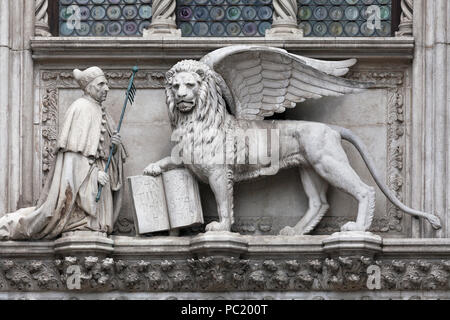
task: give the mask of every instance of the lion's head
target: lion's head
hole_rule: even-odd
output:
[[[173,126],[177,127],[188,121],[200,122],[207,126],[218,127],[223,120],[226,112],[225,102],[222,97],[220,86],[218,84],[219,79],[217,74],[208,66],[201,62],[193,60],[183,60],[172,67],[166,74],[166,92],[167,102],[169,109],[169,115],[172,122]]]

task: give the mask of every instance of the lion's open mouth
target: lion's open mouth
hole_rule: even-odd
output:
[[[192,101],[181,101],[177,103],[177,105],[178,109],[182,112],[187,112],[191,110],[194,106],[196,104]]]

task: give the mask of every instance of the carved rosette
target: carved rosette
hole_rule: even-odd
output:
[[[75,291],[84,292],[216,292],[243,291],[306,292],[310,291],[343,292],[368,291],[369,270],[378,270],[380,286],[379,290],[413,291],[450,290],[450,260],[420,260],[414,261],[406,259],[375,260],[364,256],[343,256],[332,258],[323,258],[299,260],[292,259],[254,260],[212,256],[197,259],[175,260],[129,260],[91,256],[85,257],[67,257],[55,260],[0,260],[0,292],[9,292],[20,291],[25,292],[72,291],[68,287],[74,276],[78,277],[80,287]],[[78,270],[78,274],[74,275],[73,270]]]
[[[413,36],[413,0],[401,0],[401,10],[402,10],[400,23],[399,27],[399,31],[395,33],[397,37],[409,37]]]
[[[303,31],[298,27],[297,18],[298,7],[297,0],[274,0],[273,3],[274,10],[273,17],[273,22],[271,28],[266,31],[266,36],[278,35],[282,35],[284,34],[288,35],[303,36]]]
[[[148,29],[144,30],[143,37],[150,37],[153,35],[169,35],[181,37],[181,30],[177,29],[175,12],[176,8],[176,0],[153,0],[152,7],[152,20],[151,24]]]
[[[48,0],[35,0],[35,35],[37,36],[46,37],[51,36],[48,20],[48,15],[47,11],[48,7]]]

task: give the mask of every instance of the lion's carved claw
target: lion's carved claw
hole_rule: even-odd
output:
[[[154,163],[152,164],[151,164],[145,168],[143,174],[146,175],[153,176],[157,176],[161,174],[162,173],[162,169],[161,168],[158,164]]]
[[[297,235],[295,229],[291,227],[288,226],[284,228],[279,232],[280,235],[285,236],[293,236]]]
[[[341,227],[341,231],[343,232],[352,231],[365,231],[363,227],[354,222],[349,222],[347,223]]]
[[[218,222],[215,221],[210,223],[205,227],[206,232],[207,231],[231,231],[231,225],[230,223],[226,221]]]

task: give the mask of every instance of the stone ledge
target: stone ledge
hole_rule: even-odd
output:
[[[87,255],[104,256],[111,254],[114,250],[113,245],[114,241],[107,237],[106,233],[85,231],[76,231],[72,232],[63,233],[62,237],[54,241],[54,250],[56,254],[65,256],[70,255],[80,255],[89,256]]]
[[[380,236],[367,232],[338,232],[323,240],[323,251],[328,254],[335,256],[364,255],[373,257],[373,256],[382,252],[382,239]]]
[[[44,61],[56,63],[64,63],[68,60],[83,60],[134,61],[139,58],[140,63],[154,61],[169,63],[183,59],[198,59],[209,52],[227,45],[245,44],[252,45],[263,45],[284,48],[291,52],[317,58],[330,59],[336,59],[352,57],[363,59],[382,59],[386,58],[412,61],[414,53],[414,38],[315,38],[285,39],[245,38],[181,38],[175,39],[171,38],[151,39],[132,37],[123,38],[93,37],[40,37],[31,39],[31,45],[33,52],[33,60],[38,61]]]
[[[338,241],[330,236],[296,236],[292,237],[274,236],[255,236],[239,235],[241,242],[247,244],[247,254],[252,257],[272,255],[276,256],[281,255],[322,255],[326,253],[323,243],[343,244],[347,241]],[[110,255],[117,256],[158,256],[191,255],[191,241],[196,237],[170,237],[166,236],[146,237],[109,236],[106,240],[109,244],[113,243]],[[450,255],[450,239],[405,239],[383,238],[378,256],[395,256],[402,257],[407,256],[411,258],[432,257],[440,258]],[[36,257],[52,257],[58,249],[63,238],[53,241],[0,241],[0,258],[11,257],[21,257],[25,258]]]

